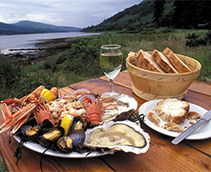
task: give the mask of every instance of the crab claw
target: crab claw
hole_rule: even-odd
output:
[[[16,98],[12,99],[14,98],[8,98],[10,99],[6,99],[0,102],[0,103],[4,103],[8,105],[15,103],[18,104],[22,104],[22,100]]]

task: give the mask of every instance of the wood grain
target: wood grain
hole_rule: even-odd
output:
[[[11,144],[8,144],[8,137],[5,133],[0,135],[1,140],[0,145],[1,155],[2,155],[8,169],[8,171],[15,172],[27,172],[34,171],[32,172],[40,171],[39,161],[40,161],[41,154],[32,151],[25,148],[23,150],[23,155],[18,164],[17,166],[15,157],[13,157],[13,155],[17,146],[17,142],[13,140]],[[48,171],[88,171],[93,172],[97,169],[100,171],[112,171],[103,161],[97,158],[79,159],[70,159],[58,158],[47,156],[45,156],[43,160],[43,169],[45,172]]]
[[[185,141],[178,145],[172,145],[170,142],[172,138],[158,133],[143,124],[143,129],[150,134],[151,140],[151,145],[149,151],[145,154],[137,155],[120,152],[116,153],[113,155],[107,155],[99,158],[77,159],[65,159],[46,156],[44,157],[43,166],[44,171],[63,171],[61,172],[70,171],[211,171],[211,139],[199,141]],[[0,152],[4,160],[9,171],[40,171],[39,162],[40,158],[40,154],[24,148],[23,155],[17,166],[13,154],[17,145],[15,141],[8,145],[8,136],[4,133],[0,135]],[[63,96],[68,94],[79,88],[88,88],[93,92],[99,94],[109,90],[109,82],[102,78],[100,79],[94,79],[70,85],[59,90],[59,93]],[[146,100],[141,99],[131,92],[129,76],[127,72],[121,72],[120,78],[117,78],[117,85],[115,85],[115,91],[133,96],[137,101],[139,105],[143,104]],[[194,90],[192,92],[190,89],[185,97],[185,100],[195,103],[207,109],[211,109],[211,97],[207,94],[201,94]],[[2,115],[0,115],[0,123],[2,123],[3,119]]]
[[[211,85],[204,83],[200,81],[195,81],[191,86],[184,99],[189,102],[194,103],[206,109],[211,109]],[[192,141],[186,142],[195,149],[200,151],[207,155],[211,156],[211,139],[205,139],[207,140],[199,141]],[[119,85],[127,88],[131,88],[131,81],[129,75],[127,71],[123,71],[125,72],[121,72],[119,76],[117,78],[115,83]],[[135,97],[136,99],[139,103],[140,106],[144,101],[144,100],[139,98],[136,96]],[[105,81],[108,80],[104,77],[99,78]],[[203,94],[200,93],[200,90],[203,90]],[[196,85],[199,84],[198,86]]]
[[[176,146],[171,144],[171,138],[157,133],[146,126],[143,126],[144,130],[150,134],[151,138],[151,146],[149,150],[146,154],[140,155],[136,155],[123,153],[119,153],[112,155],[106,156],[101,158],[107,163],[116,171],[173,171],[171,170],[178,171],[210,171],[211,169],[210,162],[211,164],[211,159],[209,155],[209,151],[210,143],[208,142],[204,144],[206,146],[200,146],[204,149],[200,149],[200,147],[195,144],[188,142],[184,142]],[[70,86],[75,89],[82,87],[87,87],[91,90],[95,90],[99,94],[103,92],[108,90],[108,83],[104,80],[98,80],[96,79],[91,81],[78,83]],[[134,96],[130,90],[122,87],[117,86],[118,91],[122,93],[127,94]],[[198,95],[192,94],[192,92],[188,92],[189,97],[188,95],[187,99],[194,98],[193,102],[197,100]],[[135,97],[140,105],[145,101],[137,97]]]
[[[18,144],[13,138],[11,144],[9,144],[9,138],[7,134],[3,133],[4,134],[0,134],[0,154],[1,154],[6,165],[8,171],[15,172],[27,172],[34,171],[32,172],[40,171],[39,161],[41,156],[42,155],[25,148],[23,150],[23,155],[18,164],[17,166],[16,164],[16,160],[14,156],[13,155]],[[70,171],[88,171],[92,172],[99,171],[113,171],[110,167],[106,165],[103,161],[98,158],[76,159],[68,159],[45,156],[44,158],[43,165],[43,169],[45,172],[56,171],[63,171],[61,172]],[[62,96],[66,95],[74,91],[74,90],[69,87],[67,87],[60,89],[59,92]],[[3,117],[0,113],[0,123],[4,122],[3,121]]]
[[[122,152],[115,154],[112,156],[108,156],[102,157],[106,162],[110,164],[115,171],[211,171],[211,159],[205,155],[199,152],[184,144],[177,146],[173,145],[169,142],[162,138],[154,134],[150,133],[151,139],[151,145],[149,151],[145,154],[140,155],[128,154]]]

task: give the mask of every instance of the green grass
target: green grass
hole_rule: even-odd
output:
[[[69,38],[67,41],[71,48],[55,53],[48,57],[41,60],[36,64],[30,65],[19,66],[15,63],[8,62],[8,60],[0,60],[0,86],[1,90],[0,99],[4,99],[8,97],[20,97],[25,95],[35,88],[40,85],[44,85],[48,88],[55,86],[62,87],[74,83],[103,75],[99,63],[99,54],[100,46],[104,44],[114,43],[122,45],[123,56],[126,58],[129,51],[134,51],[136,52],[141,48],[147,51],[153,50],[155,48],[161,51],[166,47],[173,49],[177,53],[186,55],[194,58],[201,62],[203,68],[199,79],[203,80],[207,77],[211,78],[211,46],[201,46],[194,48],[190,48],[186,47],[186,35],[193,32],[201,36],[203,36],[208,32],[204,30],[171,30],[163,28],[164,29],[148,29],[138,33],[128,33],[114,32],[110,33],[108,32],[98,36],[93,36],[77,38]],[[124,69],[126,69],[125,64],[124,65]]]

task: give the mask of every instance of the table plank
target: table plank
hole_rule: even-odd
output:
[[[176,146],[170,143],[172,138],[157,133],[152,130],[146,126],[144,126],[144,130],[150,134],[151,138],[151,146],[149,150],[146,154],[141,155],[137,155],[122,153],[118,153],[114,155],[105,156],[100,158],[110,165],[114,170],[119,171],[142,171],[146,170],[151,171],[158,170],[166,171],[170,171],[178,169],[178,166],[180,171],[210,171],[211,169],[210,162],[211,164],[211,159],[207,153],[203,153],[194,148],[185,142],[181,143],[182,144]],[[103,80],[94,79],[89,81],[73,84],[69,87],[76,89],[83,87],[87,88],[100,94],[105,91],[109,91],[109,85],[107,81]],[[134,96],[131,90],[127,88],[117,85],[116,89],[122,93]],[[145,101],[135,96],[135,97],[140,105]],[[206,152],[208,150],[203,150]],[[188,93],[191,94],[192,92]],[[183,163],[186,162],[186,164]]]
[[[192,88],[188,90],[188,91],[184,99],[189,102],[194,103],[206,109],[211,109],[211,85],[204,83],[200,81],[197,81],[192,84]],[[197,150],[201,151],[210,156],[211,156],[211,139],[205,139],[207,140],[199,141],[190,141],[186,143],[188,144]],[[131,82],[132,82],[127,71],[123,71],[125,72],[121,72],[117,78],[115,83],[121,86],[132,89],[131,88]],[[135,96],[137,101],[139,102],[139,106],[140,105],[145,101]],[[100,77],[100,79],[107,81],[106,77]],[[200,90],[204,90],[204,94],[199,93]],[[196,85],[199,84],[199,86]]]
[[[110,164],[115,171],[210,171],[211,169],[210,162],[211,164],[211,159],[205,155],[199,152],[184,144],[177,146],[173,145],[169,142],[162,138],[151,133],[150,132],[151,140],[151,145],[149,150],[147,153],[140,155],[129,154],[121,152],[122,153],[117,153],[112,156],[108,156],[102,157],[106,162]]]
[[[1,150],[1,155],[3,155],[3,158],[6,164],[8,171],[25,171],[23,172],[31,171],[35,172],[40,170],[39,161],[41,156],[42,155],[25,148],[23,150],[23,155],[18,164],[17,166],[15,157],[13,157],[13,155],[18,144],[13,140],[11,144],[8,144],[8,137],[5,133],[0,136],[1,140],[0,144]],[[103,161],[97,158],[79,159],[68,159],[45,156],[43,160],[43,170],[46,171],[88,171],[93,172],[97,170],[102,171],[112,171]]]
[[[198,93],[207,95],[211,96],[211,84],[210,84],[200,81],[197,80],[193,82],[188,89],[188,90],[193,91]],[[129,88],[132,88],[132,82],[128,72],[126,71],[122,71],[124,72],[120,72],[120,73],[115,79],[114,83],[115,83],[122,86]],[[102,76],[102,77],[99,78],[103,80],[108,80],[106,76]]]
[[[149,151],[145,154],[141,155],[127,154],[122,152],[98,158],[78,159],[65,159],[46,156],[44,159],[44,171],[95,171],[167,171],[211,171],[211,139],[200,141],[185,141],[176,146],[170,143],[171,138],[158,133],[146,126],[143,126],[144,130],[150,134],[151,138],[151,145]],[[15,158],[12,156],[17,145],[16,141],[11,144],[8,144],[8,137],[5,133],[0,135],[1,140],[0,145],[0,152],[4,160],[9,171],[40,171],[39,166],[39,162],[40,154],[29,150],[25,148],[23,151],[23,156],[18,165],[15,164]],[[109,91],[109,84],[106,80],[102,79],[94,79],[74,84],[59,90],[62,96],[74,91],[74,89],[83,88],[87,88],[96,93],[100,94],[106,91]],[[205,108],[210,108],[211,97],[205,94],[201,94],[194,90],[195,91],[189,91],[185,97],[185,100],[198,104]],[[125,77],[130,75],[126,72],[121,72],[120,75],[125,76],[115,87],[115,91],[133,96],[138,102],[140,106],[145,100],[139,98],[133,94],[129,86],[129,80]],[[0,123],[3,119],[0,114]]]

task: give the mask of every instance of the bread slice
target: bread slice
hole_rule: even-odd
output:
[[[165,99],[156,104],[155,110],[157,113],[157,115],[161,117],[164,121],[173,122],[179,124],[177,123],[182,123],[185,119],[188,113],[189,109],[189,103],[185,101],[181,101],[176,99],[170,98],[169,99]]]
[[[136,66],[137,66],[137,60],[136,53],[131,51],[131,52],[128,53],[129,61],[130,63]]]
[[[155,49],[152,51],[152,55],[155,61],[165,72],[170,73],[178,73],[178,72],[173,66],[170,62],[162,53]]]
[[[179,73],[191,72],[189,71],[191,71],[189,67],[175,54],[172,50],[167,47],[167,49],[166,47],[163,51],[163,53],[168,59],[171,63],[176,69]]]
[[[146,52],[141,49],[141,51],[140,49],[137,55],[137,60],[139,67],[140,67],[147,70],[158,72],[165,73],[163,69],[155,62],[152,56],[152,55],[147,52]]]

